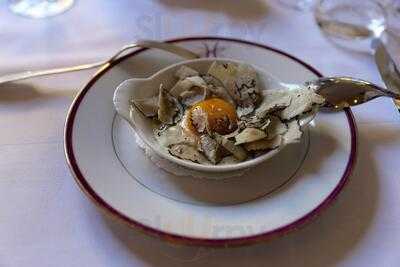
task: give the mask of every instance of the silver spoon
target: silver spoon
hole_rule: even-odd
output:
[[[119,58],[123,53],[134,48],[154,48],[166,51],[180,56],[187,59],[196,59],[200,56],[189,50],[173,44],[163,42],[148,40],[139,40],[134,43],[132,43],[121,48],[120,50],[107,60],[103,61],[86,64],[67,67],[42,70],[34,71],[25,71],[23,72],[5,75],[0,77],[0,84],[10,82],[18,81],[36,77],[62,73],[73,72],[82,70],[95,68],[107,65]]]
[[[347,107],[359,105],[382,96],[389,97],[395,99],[400,100],[400,94],[381,87],[375,84],[359,79],[347,77],[323,77],[314,81],[306,82],[306,85],[312,87],[315,91],[326,99],[325,107],[336,109],[337,111]]]

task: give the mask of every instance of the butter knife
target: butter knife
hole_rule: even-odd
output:
[[[377,44],[374,56],[375,56],[375,61],[377,65],[382,78],[388,90],[396,93],[400,93],[400,73],[394,61],[387,50],[385,46],[381,40],[377,40]],[[398,110],[400,111],[400,100],[393,100]]]

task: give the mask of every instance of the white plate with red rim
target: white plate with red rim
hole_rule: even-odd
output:
[[[154,165],[136,144],[134,132],[126,121],[117,116],[113,104],[114,89],[124,80],[135,77],[149,77],[161,69],[181,61],[179,57],[158,50],[141,49],[127,55],[99,71],[83,89],[74,101],[68,114],[65,131],[65,152],[71,171],[80,187],[94,203],[108,214],[148,233],[171,240],[192,244],[209,245],[243,244],[266,239],[298,227],[318,213],[335,199],[347,181],[355,163],[356,151],[356,127],[350,109],[337,113],[318,113],[299,144],[288,147],[266,162],[238,177],[216,181],[185,176],[173,176]],[[168,41],[181,45],[205,56],[221,57],[244,61],[259,67],[285,83],[302,83],[320,76],[316,70],[303,62],[281,51],[262,45],[241,40],[213,37],[194,37]]]

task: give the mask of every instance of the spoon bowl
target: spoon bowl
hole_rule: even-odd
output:
[[[346,77],[323,77],[316,80],[306,82],[305,86],[312,88],[315,92],[324,97],[326,101],[324,107],[332,111],[340,111],[345,108],[362,104],[381,96],[389,97],[400,101],[400,94],[384,88],[370,82],[356,78]],[[291,89],[299,88],[299,84],[280,83],[285,87]],[[307,122],[303,122],[303,124],[307,124]]]
[[[323,96],[326,100],[325,107],[334,109],[335,110],[341,110],[347,107],[359,105],[382,96],[390,97],[396,99],[400,99],[400,95],[386,89],[379,87],[379,86],[364,80],[348,77],[324,77],[317,80],[305,83],[308,86],[314,88],[317,93]]]

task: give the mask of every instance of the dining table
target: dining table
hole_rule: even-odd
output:
[[[390,98],[380,98],[352,108],[357,126],[358,147],[357,162],[348,182],[334,203],[317,217],[300,228],[273,239],[246,246],[207,247],[179,244],[147,235],[141,231],[114,220],[98,210],[76,185],[65,158],[64,145],[64,126],[69,107],[77,94],[97,71],[93,69],[24,80],[19,82],[0,84],[0,267],[47,266],[158,266],[298,266],[395,267],[400,265],[400,113]],[[0,75],[23,71],[77,65],[106,59],[124,45],[139,39],[164,40],[196,36],[219,36],[246,40],[276,48],[303,60],[326,76],[352,76],[384,86],[372,55],[343,49],[329,40],[318,28],[311,10],[298,11],[273,0],[236,1],[188,0],[120,0],[116,1],[98,0],[76,0],[71,10],[56,16],[42,19],[32,19],[16,15],[8,9],[8,1],[0,1]]]

